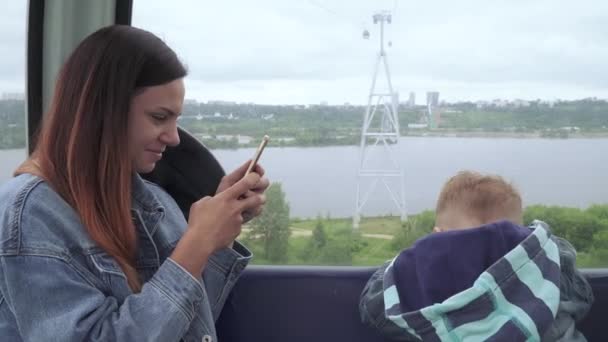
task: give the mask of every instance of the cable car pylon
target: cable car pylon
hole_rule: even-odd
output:
[[[404,170],[395,158],[393,149],[399,142],[400,137],[398,111],[398,94],[393,91],[387,55],[384,46],[384,23],[390,24],[392,20],[391,14],[387,12],[381,12],[373,15],[373,24],[380,24],[380,49],[376,59],[368,101],[362,127],[358,169],[355,213],[353,217],[353,228],[358,230],[361,217],[361,213],[371,194],[380,183],[385,187],[393,202],[399,211],[401,220],[407,220],[405,198]],[[370,147],[380,147],[392,164],[381,168],[370,168],[366,165],[368,155],[371,151]],[[377,92],[376,87],[379,68],[382,63],[388,87],[388,92]],[[362,191],[362,183],[363,179],[372,181],[366,192]],[[397,179],[398,187],[391,186],[389,179]],[[363,33],[363,39],[369,39],[369,33],[366,29]],[[375,149],[374,153],[379,153],[378,149]],[[378,119],[374,120],[378,114]]]

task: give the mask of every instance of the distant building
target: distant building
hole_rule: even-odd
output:
[[[423,129],[428,128],[428,124],[424,123],[409,123],[408,126],[408,128],[413,129]]]
[[[407,101],[407,106],[411,108],[411,107],[415,107],[416,103],[415,98],[415,92],[410,92],[409,94],[408,103]]]
[[[237,105],[237,102],[231,101],[212,100],[211,100],[207,102],[210,105]]]
[[[462,110],[452,109],[448,108],[443,110],[444,113],[462,113]]]
[[[21,100],[21,101],[25,100],[25,94],[22,92],[3,92],[2,95],[1,99],[4,100]]]
[[[544,101],[540,101],[540,104],[547,106],[550,108],[553,108],[555,105],[556,101],[554,100],[546,100]]]
[[[432,107],[437,107],[439,104],[439,92],[434,91],[431,91],[427,92],[427,100],[426,102],[428,107],[429,103]]]
[[[518,99],[517,99],[512,102],[513,106],[517,108],[522,107],[529,107],[530,105],[529,101]]]
[[[478,109],[482,109],[489,106],[489,102],[480,100],[476,102],[476,108]]]
[[[492,105],[495,107],[500,108],[504,108],[508,107],[508,101],[500,99],[495,99],[492,101]]]

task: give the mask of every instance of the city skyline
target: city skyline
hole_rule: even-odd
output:
[[[565,102],[586,100],[603,101],[608,101],[608,98],[589,97],[573,99],[546,99],[538,98],[529,100],[518,98],[508,99],[504,98],[484,99],[473,101],[464,100],[446,101],[441,98],[441,92],[427,91],[423,95],[428,96],[429,93],[438,93],[438,100],[433,100],[433,105],[454,105],[463,103],[486,104],[507,104],[527,102],[538,102],[546,104],[554,104],[560,102]],[[326,100],[322,100],[316,103],[270,103],[248,102],[243,102],[228,100],[220,100],[216,99],[202,100],[194,98],[184,98],[184,104],[188,104],[194,102],[202,104],[224,104],[247,105],[290,106],[313,106],[317,105],[322,106],[366,106],[366,104],[357,104],[348,102],[340,103],[330,103]],[[422,97],[418,97],[417,92],[408,92],[408,98],[400,98],[399,105],[412,106],[411,95],[415,94],[414,99],[418,99],[414,103],[415,106],[426,106],[427,102],[419,102]],[[0,100],[25,100],[25,92],[4,92],[0,91]]]

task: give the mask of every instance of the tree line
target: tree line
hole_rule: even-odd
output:
[[[289,140],[279,140],[278,146],[310,146],[353,145],[359,143],[361,126],[366,107],[349,105],[339,106],[291,106],[221,103],[200,103],[186,102],[179,125],[200,138],[204,143],[212,148],[236,148],[244,146],[235,141],[220,141],[218,135],[243,135],[257,137],[268,134],[274,137],[289,137]],[[525,107],[505,107],[491,106],[479,108],[474,103],[464,102],[444,106],[436,109],[440,114],[437,132],[535,132],[542,137],[565,138],[572,132],[608,134],[608,102],[599,100],[587,99],[575,101],[561,102],[549,106],[540,101],[532,101]],[[0,100],[0,148],[17,148],[25,146],[25,102],[21,100]],[[407,124],[428,122],[425,106],[411,107],[400,105],[399,111],[400,126],[402,135],[417,134],[421,131],[409,129]],[[563,131],[570,128],[571,132]]]
[[[435,221],[434,211],[429,210],[408,217],[407,221],[399,222],[397,217],[385,218],[376,218],[374,230],[390,234],[390,239],[366,238],[362,232],[353,230],[350,219],[333,219],[329,216],[306,220],[290,218],[289,206],[280,183],[273,183],[267,191],[267,202],[264,212],[249,225],[251,229],[242,236],[243,240],[255,253],[254,263],[263,264],[359,265],[378,265],[397,254],[401,250],[410,246],[417,240],[431,232]],[[608,263],[608,204],[597,204],[585,209],[555,206],[535,205],[526,207],[524,213],[524,225],[530,225],[535,218],[548,223],[554,235],[566,238],[578,251],[578,265],[582,267],[606,267]],[[303,220],[310,229],[299,230],[307,234],[297,237],[292,226],[302,224]],[[384,230],[383,225],[395,227]]]

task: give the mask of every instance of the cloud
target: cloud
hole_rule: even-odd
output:
[[[26,43],[26,25],[27,21],[26,14],[26,2],[20,1],[8,1],[2,5],[3,18],[0,22],[0,56],[2,56],[0,60],[0,92],[7,91],[7,92],[24,91],[25,79]]]
[[[393,78],[435,84],[435,89],[450,83],[464,99],[474,97],[464,95],[467,85],[471,90],[488,88],[485,96],[508,95],[508,92],[491,90],[518,85],[530,92],[528,98],[547,94],[538,87],[549,88],[556,92],[553,97],[567,97],[575,93],[606,96],[608,85],[608,68],[603,67],[608,59],[608,30],[604,24],[608,13],[608,6],[600,1],[585,0],[574,3],[556,3],[548,0],[530,1],[516,0],[489,2],[475,0],[459,2],[433,0],[420,3],[397,2],[397,10],[392,24],[386,26],[385,37],[393,46],[387,50]],[[281,83],[304,88],[316,81],[333,89],[333,93],[344,93],[334,86],[359,78],[364,89],[370,81],[373,61],[378,45],[379,25],[373,25],[370,18],[378,3],[367,1],[327,1],[315,0],[292,2],[266,0],[253,4],[243,1],[231,1],[213,5],[193,3],[165,13],[166,17],[183,15],[185,7],[193,9],[179,27],[181,31],[173,31],[171,24],[153,25],[176,40],[176,48],[185,58],[191,69],[191,78],[210,83],[228,83],[259,82],[260,89]],[[372,35],[372,41],[361,40],[362,29],[368,29]],[[392,9],[395,1],[385,1],[381,6]],[[143,26],[150,24],[143,13],[139,18]],[[520,89],[513,89],[512,96],[521,95]]]
[[[379,9],[394,9],[393,22],[385,27],[385,39],[393,44],[387,50],[392,76],[397,89],[403,94],[416,89],[446,89],[445,98],[488,98],[521,96],[524,88],[528,98],[544,97],[569,98],[576,95],[608,97],[608,24],[608,3],[600,0],[581,0],[574,2],[543,0],[498,0],[494,1],[470,0],[465,1],[431,0],[420,2],[397,0],[261,0],[257,1],[233,0],[206,2],[195,0],[164,1],[162,0],[134,1],[133,24],[152,31],[167,41],[190,68],[189,83],[201,85],[196,89],[223,89],[231,91],[221,98],[250,99],[254,96],[279,103],[306,101],[312,103],[332,99],[338,103],[352,101],[368,91],[374,61],[379,45],[379,25],[372,24],[371,15]],[[4,84],[21,80],[25,63],[25,5],[18,2],[7,2],[5,20],[0,23],[1,54],[0,79]],[[363,29],[370,31],[371,40],[362,40]]]

